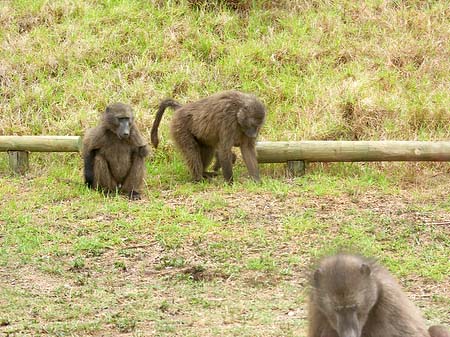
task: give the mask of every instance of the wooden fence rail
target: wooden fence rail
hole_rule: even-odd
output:
[[[78,152],[81,148],[81,137],[77,136],[0,136],[0,151],[18,151],[41,152]]]
[[[303,174],[305,167],[305,162],[346,162],[369,161],[450,161],[450,141],[325,141],[281,141],[273,142],[263,141],[256,144],[257,155],[259,163],[287,163],[290,171],[295,174]],[[8,151],[10,158],[10,165],[15,172],[24,173],[28,167],[28,152],[77,152],[81,150],[81,137],[77,136],[0,136],[0,151]]]
[[[346,162],[369,161],[450,161],[450,141],[439,141],[435,142],[427,141],[285,141],[277,142],[258,142],[257,148],[258,161],[262,163],[274,163],[300,160],[314,162]]]

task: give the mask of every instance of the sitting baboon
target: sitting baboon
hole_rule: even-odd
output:
[[[171,122],[171,134],[177,147],[181,152],[192,175],[194,182],[203,179],[215,175],[207,170],[217,149],[218,164],[215,168],[221,167],[224,179],[231,184],[233,180],[232,168],[233,160],[232,146],[240,146],[242,156],[251,177],[256,181],[260,181],[259,171],[256,156],[255,142],[260,129],[265,121],[266,109],[262,102],[255,96],[237,91],[224,91],[195,102],[189,103],[183,106],[171,99],[166,99],[160,105],[151,132],[152,143],[156,148],[159,142],[158,137],[158,128],[164,112],[167,107],[175,108],[175,112]]]
[[[100,125],[87,131],[83,141],[84,174],[85,182],[90,188],[101,189],[107,193],[117,191],[127,194],[131,200],[140,199],[140,194],[143,183],[145,170],[144,161],[144,157],[148,155],[148,148],[145,141],[139,132],[134,122],[132,110],[131,106],[121,103],[116,103],[108,106],[102,116],[102,120]]]
[[[441,328],[433,327],[427,332],[425,322],[419,311],[407,297],[391,274],[384,268],[372,260],[358,256],[346,254],[339,254],[324,259],[320,262],[311,279],[312,286],[309,303],[309,337],[430,337],[447,337]],[[433,331],[439,329],[437,333]]]

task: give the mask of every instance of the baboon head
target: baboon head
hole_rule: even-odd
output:
[[[237,117],[238,123],[242,131],[247,137],[252,138],[257,138],[259,131],[264,123],[266,114],[266,108],[259,100],[254,97],[250,97],[249,99],[245,100],[243,106],[238,110]]]
[[[340,337],[361,337],[361,333],[370,311],[375,304],[378,298],[378,291],[377,284],[372,274],[371,266],[358,257],[350,255],[339,254],[325,259],[314,273],[312,282],[314,299],[320,310],[327,318],[330,324],[337,332]]]
[[[131,131],[133,127],[133,117],[132,110],[131,106],[126,104],[120,103],[115,103],[108,106],[107,107],[104,114],[104,123],[107,129],[114,133],[121,139],[125,139],[129,138]]]

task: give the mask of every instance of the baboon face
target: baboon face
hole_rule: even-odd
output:
[[[121,103],[115,103],[107,107],[105,113],[105,121],[109,129],[116,134],[118,138],[123,139],[129,138],[133,124],[133,116],[131,106]]]
[[[257,138],[259,131],[264,123],[266,114],[266,110],[263,104],[256,100],[252,100],[249,104],[239,110],[237,115],[238,121],[242,131],[247,137],[252,138]]]
[[[377,301],[378,292],[376,283],[371,273],[371,268],[366,264],[358,260],[347,257],[344,259],[337,259],[328,262],[315,271],[313,285],[317,304],[319,308],[327,318],[330,324],[337,332],[340,337],[361,337],[361,332],[367,320],[368,314]]]

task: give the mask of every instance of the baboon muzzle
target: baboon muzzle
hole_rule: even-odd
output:
[[[341,312],[337,313],[337,330],[339,337],[361,337],[361,335],[359,327],[359,323],[356,312],[355,310],[344,310]]]
[[[130,124],[128,120],[121,120],[119,126],[118,132],[119,138],[128,138],[130,134]]]
[[[257,128],[246,128],[244,132],[247,137],[252,138],[256,138],[258,134],[258,132]]]

